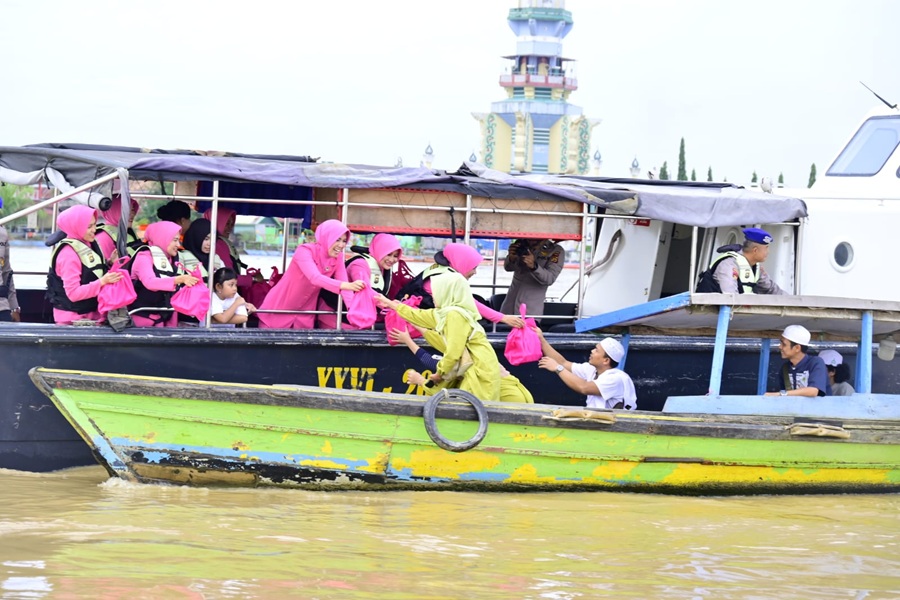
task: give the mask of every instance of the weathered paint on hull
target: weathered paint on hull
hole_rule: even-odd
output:
[[[56,382],[52,398],[115,474],[132,480],[196,485],[285,486],[332,489],[361,487],[498,490],[606,489],[694,494],[900,491],[900,444],[897,436],[898,423],[874,429],[869,423],[844,424],[852,440],[796,439],[785,433],[785,424],[774,418],[673,417],[649,413],[616,413],[616,424],[547,422],[552,407],[507,407],[491,404],[489,433],[477,448],[458,454],[439,449],[428,437],[423,424],[420,399],[394,396],[350,399],[346,393],[321,394],[311,407],[301,394],[290,402],[290,393],[262,386],[239,386],[230,400],[218,402],[209,387],[196,398],[121,394],[105,383],[83,389]],[[470,409],[442,406],[437,426],[449,439],[468,439],[476,429]],[[254,394],[252,403],[240,402],[241,390]]]
[[[415,360],[404,347],[388,347],[383,332],[349,332],[338,335],[324,331],[251,330],[239,331],[185,329],[161,330],[127,330],[119,335],[106,328],[82,328],[0,323],[0,383],[0,468],[45,471],[90,464],[94,459],[79,436],[48,399],[37,390],[27,376],[29,368],[41,365],[67,369],[101,370],[146,376],[165,375],[213,382],[226,380],[256,384],[298,384],[367,391],[407,392],[409,387],[401,382],[402,373]],[[658,411],[667,395],[702,395],[708,391],[712,340],[700,338],[657,338],[649,336],[633,336],[626,368],[637,385],[640,407]],[[751,341],[735,340],[729,346],[722,392],[726,394],[750,394],[756,390],[757,351]],[[529,364],[509,368],[532,391],[537,403],[583,406],[584,398],[562,386],[555,375]],[[596,337],[588,334],[548,334],[555,348],[572,360],[584,360]],[[900,393],[900,361],[875,361],[874,390]],[[501,359],[506,335],[493,333],[490,338]],[[771,365],[773,382],[779,362],[774,356]]]

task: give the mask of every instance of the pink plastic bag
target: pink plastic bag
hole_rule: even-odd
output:
[[[412,326],[394,310],[389,310],[385,315],[384,324],[385,322],[385,331],[389,333],[391,330],[395,329],[408,332],[411,338],[421,337],[421,333],[416,328]],[[418,307],[422,300],[421,296],[414,295],[400,302],[412,307]],[[390,345],[397,345],[388,335],[387,340]]]
[[[116,272],[122,275],[121,279],[115,283],[102,286],[98,295],[98,311],[104,313],[121,308],[125,307],[134,302],[137,297],[130,273],[122,267],[131,258],[126,256],[120,258],[115,261],[110,269],[110,272]]]
[[[261,305],[269,291],[271,290],[274,284],[271,284],[267,281],[254,281],[248,286],[244,286],[239,289],[240,294],[245,301],[257,307]],[[259,274],[259,270],[254,268],[248,268],[247,275],[254,277]]]
[[[395,299],[401,289],[415,277],[415,275],[405,261],[402,258],[398,260],[397,269],[392,275],[390,288],[387,295],[388,299]]]
[[[344,308],[347,320],[351,325],[360,329],[366,329],[372,327],[377,318],[377,311],[374,300],[375,294],[370,285],[366,282],[365,287],[358,292],[349,292],[345,291],[341,292],[344,299]]]
[[[534,329],[536,324],[533,318],[525,318],[526,306],[523,302],[520,306],[520,314],[525,322],[525,328],[513,328],[507,338],[504,355],[511,365],[517,365],[540,360],[542,353],[540,337]]]
[[[191,287],[184,286],[173,294],[170,302],[173,309],[182,314],[194,317],[199,321],[204,321],[210,306],[210,294],[209,289],[203,282],[202,276],[199,267],[189,274],[198,279],[198,283]]]
[[[273,288],[280,280],[283,276],[283,274],[279,272],[278,268],[274,265],[272,268],[272,273],[269,278],[268,283]]]

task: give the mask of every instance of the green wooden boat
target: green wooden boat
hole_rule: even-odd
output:
[[[198,485],[281,486],[320,489],[440,489],[489,491],[526,490],[618,490],[688,494],[887,492],[900,490],[900,417],[872,419],[823,415],[835,404],[822,401],[820,414],[748,415],[586,410],[555,406],[484,403],[458,392],[427,399],[417,396],[293,386],[233,384],[38,368],[30,371],[31,380],[57,405],[112,475],[136,482]],[[870,393],[839,400],[855,405],[854,413],[885,415],[883,398]]]

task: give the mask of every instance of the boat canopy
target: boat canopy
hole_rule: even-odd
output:
[[[457,172],[451,173],[420,167],[384,167],[320,162],[306,156],[260,155],[182,150],[152,150],[128,147],[70,144],[40,144],[18,147],[0,147],[0,182],[22,185],[45,181],[60,189],[80,187],[117,171],[126,170],[130,179],[156,181],[218,181],[316,188],[340,188],[357,189],[398,188],[452,192],[495,199],[532,199],[577,201],[592,206],[592,211],[660,220],[699,227],[715,227],[792,221],[807,215],[805,203],[799,199],[752,191],[734,185],[593,178],[553,175],[516,175],[493,170],[477,163],[466,162]]]

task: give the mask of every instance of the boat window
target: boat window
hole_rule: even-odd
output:
[[[838,271],[845,272],[849,270],[852,266],[854,258],[854,251],[852,245],[847,242],[841,242],[835,247],[832,258],[834,266]]]
[[[833,176],[872,176],[879,172],[900,143],[900,117],[874,117],[869,119],[864,123],[828,170],[826,175]]]

